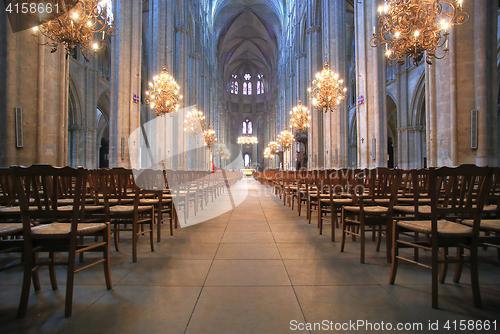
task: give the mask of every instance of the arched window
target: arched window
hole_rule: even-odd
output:
[[[242,127],[242,134],[245,135],[253,135],[252,122],[247,119],[243,122]]]
[[[244,166],[246,167],[250,167],[250,156],[247,152],[244,156]]]
[[[257,87],[257,95],[264,94],[264,88],[263,75],[259,74],[258,76]]]
[[[251,78],[252,78],[250,74],[248,74],[248,73],[244,75],[244,79],[245,81],[243,85],[243,95],[252,95],[252,83],[250,82]]]
[[[230,90],[231,94],[238,94],[238,85],[237,76],[236,74],[232,74],[232,77],[230,86]]]

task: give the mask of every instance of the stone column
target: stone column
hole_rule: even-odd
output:
[[[0,16],[0,69],[0,142],[2,146],[0,150],[0,166],[7,166],[15,164],[28,165],[35,163],[43,163],[61,166],[66,165],[65,153],[66,145],[65,141],[67,134],[67,110],[65,100],[66,93],[65,68],[65,51],[62,45],[56,53],[50,53],[51,49],[44,45],[37,45],[33,40],[30,30],[13,33],[5,11],[1,11]],[[16,136],[16,107],[22,108],[23,147],[17,147]]]
[[[499,166],[498,145],[498,124],[497,101],[498,89],[496,80],[497,66],[496,60],[497,58],[496,46],[497,42],[497,25],[498,7],[495,1],[480,1],[476,0],[474,8],[474,51],[476,59],[474,63],[475,93],[475,107],[478,111],[478,147],[476,153],[476,164],[479,166]]]
[[[324,128],[323,111],[319,111],[314,108],[310,98],[307,105],[311,113],[311,125],[309,135],[309,156],[310,168],[324,168],[324,146],[323,142],[324,132]],[[318,24],[310,27],[306,30],[308,45],[309,73],[308,87],[310,88],[317,72],[321,71],[322,67],[321,36],[321,28]]]
[[[381,47],[375,48],[370,46],[371,35],[378,21],[377,8],[381,1],[366,2],[363,4],[356,2],[355,17],[356,26],[355,30],[357,45],[356,51],[357,83],[357,88],[358,96],[364,96],[364,104],[357,106],[358,146],[358,166],[371,168],[382,166],[386,166],[387,150],[387,135],[386,96],[386,60]]]
[[[173,75],[174,27],[174,9],[175,5],[173,1],[165,0],[149,0],[149,60],[149,76],[148,80],[151,81],[154,76],[159,74],[164,66],[168,68],[169,73]],[[150,143],[157,153],[158,158],[158,162],[165,161],[165,168],[171,169],[172,143],[173,141],[171,123],[166,119],[158,122],[154,133],[148,133]],[[147,117],[142,120],[145,122],[156,116],[152,113],[147,113]]]
[[[428,80],[431,84],[427,95],[431,103],[426,104],[426,111],[430,116],[431,125],[429,161],[429,166],[454,166],[462,164],[498,165],[497,127],[498,121],[496,107],[497,92],[496,77],[496,50],[497,8],[494,3],[477,0],[473,4],[464,4],[464,10],[470,14],[470,20],[464,24],[451,28],[449,38],[449,52],[444,59],[433,61],[433,65],[428,65]],[[477,149],[471,148],[471,113],[474,109],[478,110],[478,136]]]
[[[346,67],[346,59],[347,55],[346,50],[346,2],[342,0],[325,1],[323,31],[324,46],[326,53],[326,58],[330,65],[331,70],[338,74],[340,79],[344,81],[344,87],[347,87],[348,73]],[[331,111],[326,115],[325,128],[325,150],[329,152],[326,164],[327,167],[338,168],[347,166],[347,145],[348,131],[347,108],[347,103],[344,99],[337,109]]]
[[[110,118],[110,167],[130,167],[130,162],[128,148],[128,139],[131,133],[140,126],[140,105],[133,103],[133,94],[139,95],[141,91],[141,52],[142,30],[142,1],[138,0],[123,1],[113,0],[113,10],[117,28],[119,32],[117,36],[112,39],[112,56]]]

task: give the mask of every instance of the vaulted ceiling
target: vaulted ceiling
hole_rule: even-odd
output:
[[[242,75],[247,72],[264,74],[268,79],[277,60],[279,47],[278,42],[282,29],[282,1],[276,0],[220,0],[215,3],[213,12],[214,24],[214,33],[218,37],[217,54],[224,71],[224,76],[227,80],[233,73]]]

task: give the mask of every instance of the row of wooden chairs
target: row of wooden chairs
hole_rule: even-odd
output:
[[[52,289],[58,289],[54,266],[67,265],[65,316],[69,317],[72,312],[72,297],[75,272],[103,263],[106,286],[112,288],[109,259],[110,239],[114,234],[115,248],[119,250],[119,235],[127,231],[132,232],[132,261],[137,262],[137,246],[140,235],[149,235],[150,249],[154,252],[154,225],[157,224],[157,241],[161,240],[160,228],[167,215],[172,235],[177,210],[184,211],[185,217],[189,212],[189,202],[193,203],[195,212],[212,199],[221,194],[225,187],[242,177],[235,173],[227,173],[225,179],[219,174],[208,172],[145,170],[136,171],[120,168],[94,170],[76,169],[68,167],[59,168],[46,165],[35,165],[28,167],[0,168],[1,193],[0,222],[0,252],[21,252],[24,271],[18,317],[25,317],[30,291],[31,279],[36,290],[40,289],[38,270],[41,265],[48,265]],[[103,257],[76,267],[75,258],[82,260],[85,252],[99,252]],[[173,200],[176,195],[185,199],[175,202],[183,204],[176,208]],[[60,260],[55,257],[58,252],[67,253],[67,258]],[[41,260],[39,254],[48,251],[48,258]]]
[[[330,221],[332,228],[332,241],[335,241],[335,229],[341,216],[341,251],[345,250],[347,235],[360,238],[360,262],[365,263],[365,233],[373,231],[372,238],[377,238],[376,251],[380,248],[382,237],[385,233],[387,260],[392,263],[390,283],[395,283],[398,261],[403,260],[432,269],[432,305],[437,309],[437,283],[445,281],[448,263],[456,263],[454,281],[459,281],[463,263],[471,265],[471,277],[475,305],[479,307],[481,303],[477,273],[478,245],[499,247],[500,243],[500,169],[464,165],[453,168],[449,167],[407,170],[381,168],[373,169],[352,169],[286,172],[272,171],[256,177],[261,183],[273,186],[276,194],[292,207],[297,202],[299,215],[301,202],[307,205],[309,222],[314,211],[318,211],[318,228],[322,234],[324,221]],[[419,263],[419,249],[431,252],[431,265]],[[400,248],[414,248],[413,258],[400,256]],[[457,248],[457,256],[450,256],[447,248]],[[464,249],[469,249],[469,255],[465,256]]]

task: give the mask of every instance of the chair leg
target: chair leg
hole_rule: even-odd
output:
[[[155,217],[154,213],[154,209],[153,207],[150,216],[151,220],[150,221],[150,241],[151,251],[154,251],[154,223]]]
[[[342,221],[341,228],[342,226],[341,241],[341,247],[340,251],[342,252],[344,251],[346,235],[346,227],[344,214],[342,213]]]
[[[473,242],[471,246],[470,253],[470,264],[471,282],[472,290],[473,294],[474,304],[477,308],[482,308],[482,304],[481,300],[479,283],[478,270],[478,246],[477,242]]]
[[[360,263],[364,264],[365,262],[365,226],[363,221],[361,221],[360,224],[360,246],[361,250],[360,259]]]
[[[373,226],[372,231],[373,235],[375,234],[375,230],[377,230],[377,237],[376,250],[377,252],[380,251],[381,240],[381,236],[382,232],[381,233],[382,226],[380,225],[376,226]]]
[[[65,317],[71,317],[72,311],[73,289],[74,285],[75,263],[76,251],[76,245],[77,241],[75,236],[75,239],[70,241],[70,244],[68,253],[68,257],[67,280],[66,285],[65,308]]]
[[[399,249],[398,245],[396,241],[398,239],[399,235],[399,230],[396,222],[394,222],[392,228],[392,261],[390,277],[389,283],[394,284],[397,272],[398,259],[399,253]]]
[[[50,262],[49,267],[49,273],[51,284],[53,290],[57,290],[58,288],[57,280],[56,275],[55,265],[53,263],[56,261],[55,252],[50,252],[49,255]],[[37,289],[35,286],[35,290],[37,291]]]
[[[331,222],[331,241],[334,242],[335,240],[335,223],[337,219],[336,218],[336,213],[334,208],[332,205],[331,210],[331,218],[330,216]],[[334,217],[335,215],[335,219]]]
[[[21,296],[17,314],[17,318],[24,318],[26,314],[29,298],[30,293],[31,281],[33,266],[33,262],[32,248],[28,249],[25,246],[24,257],[24,270],[22,286]]]
[[[119,223],[117,223],[115,224],[114,237],[115,251],[119,252]]]
[[[441,257],[442,261],[441,266],[439,281],[440,283],[444,283],[445,281],[448,269],[448,262],[446,261],[448,258],[448,248],[446,247],[442,247],[441,252]]]
[[[110,236],[111,232],[110,231],[110,227],[109,223],[107,223],[107,227],[104,234],[103,238],[106,242],[105,248],[103,253],[104,263],[103,262],[104,271],[106,286],[108,290],[112,288],[112,284],[110,270]]]
[[[132,224],[132,255],[134,264],[136,261],[137,263],[137,251],[138,233],[138,226],[136,221],[135,220]]]
[[[453,280],[454,283],[459,283],[461,277],[463,266],[463,256],[464,248],[462,247],[457,247],[456,252],[456,257],[458,262],[457,262],[455,266],[455,270]]]
[[[432,308],[437,309],[438,307],[438,280],[439,276],[438,257],[439,247],[438,249],[437,245],[432,245],[431,256],[432,257],[431,262],[431,269],[432,273],[431,275],[432,289],[431,287],[432,295]]]
[[[161,204],[159,204],[157,212],[156,220],[157,232],[157,242],[161,242],[161,225],[163,222],[163,215],[162,210],[163,208]]]

